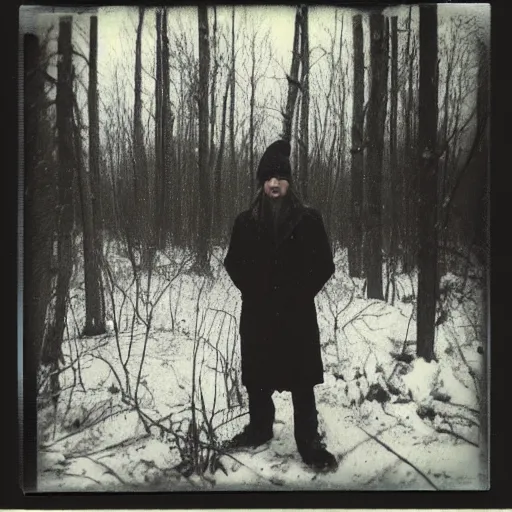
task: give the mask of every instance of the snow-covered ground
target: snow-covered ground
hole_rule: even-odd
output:
[[[398,276],[395,304],[364,299],[361,281],[348,278],[345,252],[336,254],[336,273],[316,299],[325,370],[325,382],[315,388],[321,431],[329,448],[340,461],[337,472],[318,475],[301,463],[293,437],[293,414],[290,393],[275,393],[276,417],[273,440],[258,449],[225,453],[220,444],[238,432],[248,420],[246,392],[240,383],[239,333],[240,296],[222,267],[223,250],[213,256],[214,277],[209,279],[192,275],[184,252],[160,257],[150,281],[145,275],[135,284],[130,264],[113,245],[108,255],[112,279],[106,279],[108,334],[92,338],[78,337],[84,318],[83,269],[76,267],[72,285],[64,368],[59,375],[62,392],[56,407],[41,403],[39,413],[39,490],[44,491],[198,490],[383,489],[425,490],[487,489],[480,434],[483,358],[481,354],[483,323],[481,292],[470,278],[463,288],[460,276],[444,276],[446,320],[438,326],[435,346],[437,361],[429,363],[415,357],[415,276]],[[201,476],[188,470],[188,461],[203,461],[206,469]],[[138,289],[138,314],[134,309]]]

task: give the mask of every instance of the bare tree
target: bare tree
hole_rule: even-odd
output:
[[[236,169],[235,139],[235,108],[236,86],[235,74],[236,66],[235,39],[235,7],[233,4],[232,9],[231,32],[231,61],[230,78],[231,82],[230,87],[230,112],[229,110],[230,118],[229,122],[230,130],[230,164],[232,170]]]
[[[213,61],[211,82],[210,101],[210,145],[209,168],[213,174],[216,153],[214,141],[215,139],[216,117],[216,98],[217,80],[220,64],[219,66],[218,49],[218,33],[217,10],[216,4],[213,9],[214,18],[211,43],[213,51]]]
[[[302,22],[302,11],[300,7],[298,7],[296,12],[295,21],[294,38],[293,42],[292,59],[290,73],[287,77],[288,85],[288,91],[286,107],[285,111],[283,113],[283,130],[282,137],[284,140],[291,141],[292,137],[292,125],[294,116],[295,108],[299,85],[298,77],[300,62],[299,38]]]
[[[72,239],[73,221],[73,184],[76,173],[75,155],[73,141],[73,84],[72,61],[72,16],[62,16],[59,20],[58,55],[59,54],[56,105],[57,112],[58,152],[59,178],[58,183],[58,238],[57,261],[57,277],[54,309],[46,339],[42,357],[42,363],[56,367],[62,355],[62,344],[66,319],[69,288],[72,271],[72,254],[73,246]]]
[[[442,39],[439,48],[440,60],[445,61],[444,92],[439,114],[442,118],[439,136],[440,144],[437,153],[440,158],[438,183],[439,193],[438,205],[440,220],[438,233],[439,259],[439,275],[443,275],[449,265],[454,265],[453,258],[448,257],[455,251],[467,249],[468,253],[474,250],[474,228],[478,224],[480,212],[478,192],[485,190],[485,178],[479,173],[485,168],[485,161],[480,165],[476,162],[485,124],[481,122],[482,118],[478,100],[480,89],[478,75],[481,70],[474,53],[477,30],[474,18],[456,17],[451,20],[447,37]],[[468,100],[476,94],[477,100],[473,108],[468,110]],[[468,144],[468,132],[475,127],[473,141]]]
[[[88,101],[89,133],[89,165],[91,181],[96,253],[101,257],[103,249],[103,239],[102,235],[103,225],[103,211],[101,199],[100,182],[100,148],[99,125],[98,102],[98,16],[91,16],[90,21],[89,74]]]
[[[390,122],[389,126],[390,144],[389,148],[390,160],[390,166],[391,184],[393,192],[391,199],[391,218],[390,243],[387,284],[385,297],[387,302],[389,298],[390,287],[392,287],[392,294],[391,301],[394,302],[395,288],[394,274],[395,274],[398,252],[398,242],[400,218],[402,194],[400,190],[400,179],[398,167],[397,121],[398,111],[398,18],[394,15],[391,19],[391,80],[390,103]]]
[[[82,115],[75,95],[73,101],[74,106],[71,138],[73,142],[74,159],[76,166],[79,189],[83,231],[82,236],[84,264],[84,275],[86,322],[83,331],[83,336],[93,336],[105,331],[105,326],[96,325],[96,319],[101,318],[102,304],[102,296],[98,295],[101,291],[99,287],[99,273],[98,260],[95,253],[94,215],[93,210],[91,182],[91,178],[84,161],[84,152],[82,146],[82,132],[84,128],[82,120]]]
[[[252,197],[254,193],[254,185],[255,181],[253,176],[255,161],[254,153],[255,123],[254,119],[255,111],[256,83],[256,31],[252,34],[251,43],[251,62],[250,85],[250,109],[249,132],[250,145],[249,150],[249,170],[248,174],[249,192],[249,197]]]
[[[160,9],[155,10],[156,34],[156,67],[155,90],[155,183],[153,189],[154,196],[152,199],[152,220],[155,237],[155,241],[160,238],[160,222],[162,221],[163,207],[162,187],[163,181],[163,112],[162,104],[163,102],[162,89],[162,13]]]
[[[261,34],[258,28],[254,27],[247,35],[247,39],[245,55],[246,59],[243,59],[241,66],[245,73],[244,77],[248,81],[249,89],[248,93],[249,99],[249,125],[246,133],[248,140],[248,144],[242,143],[241,148],[246,150],[244,163],[247,169],[246,180],[247,185],[243,183],[244,189],[242,195],[249,200],[254,196],[256,181],[254,175],[256,164],[256,140],[259,134],[261,123],[261,118],[258,114],[257,94],[260,81],[264,76],[273,58],[273,53],[271,45],[269,41],[269,32]],[[266,67],[262,66],[266,61]]]
[[[437,35],[437,5],[420,6],[420,28],[419,32],[420,44],[419,135],[419,155],[420,183],[418,227],[419,239],[418,265],[419,269],[418,283],[417,328],[417,355],[430,362],[434,356],[435,320],[437,290],[438,286],[437,257],[437,231],[436,227],[437,213],[437,162],[436,147],[438,111],[438,84],[437,61],[438,50]]]
[[[442,211],[444,197],[448,194],[449,188],[449,177],[451,164],[453,164],[453,156],[456,152],[455,144],[455,140],[449,142],[450,138],[449,131],[451,127],[450,117],[453,121],[453,125],[458,126],[459,122],[459,109],[458,105],[451,109],[450,106],[454,93],[454,77],[455,67],[460,59],[459,38],[461,38],[461,32],[455,28],[453,23],[450,23],[449,42],[446,46],[442,44],[439,50],[440,56],[445,62],[444,91],[442,107],[442,115],[441,132],[440,137],[446,147],[444,148],[443,163],[439,165],[439,206]],[[442,226],[438,233],[440,250],[439,267],[440,274],[442,275],[446,268],[447,244],[447,229]],[[456,98],[456,103],[459,103]]]
[[[198,9],[199,55],[199,95],[198,100],[199,122],[199,187],[200,205],[199,212],[198,249],[197,265],[201,270],[206,270],[208,265],[208,246],[210,238],[210,232],[211,226],[208,167],[208,80],[210,60],[208,29],[208,16],[207,7],[201,5]]]
[[[352,18],[353,24],[354,58],[353,69],[353,85],[354,89],[352,113],[352,127],[351,134],[352,138],[351,159],[351,217],[352,239],[348,249],[349,269],[351,277],[362,277],[362,250],[363,228],[362,224],[363,212],[363,183],[364,161],[363,141],[364,125],[364,57],[362,15],[357,15]]]
[[[133,180],[135,207],[131,211],[132,224],[135,229],[137,238],[146,232],[148,219],[145,214],[149,200],[149,194],[147,174],[147,161],[144,140],[144,135],[142,119],[142,65],[141,56],[142,34],[145,10],[144,7],[139,7],[139,20],[137,30],[135,56],[134,102],[134,107],[133,124],[134,122],[133,141],[134,162],[133,171]]]
[[[105,329],[104,295],[101,272],[101,264],[103,252],[102,221],[102,214],[100,180],[100,155],[99,132],[97,67],[98,53],[98,16],[90,16],[89,73],[88,100],[89,132],[89,173],[86,172],[85,165],[77,158],[79,169],[81,200],[84,231],[84,261],[86,300],[86,322],[83,334],[87,336],[92,336],[104,333]],[[75,151],[81,151],[81,145]]]
[[[31,369],[26,376],[35,378],[41,356],[45,334],[45,322],[50,302],[52,281],[52,272],[57,271],[57,267],[51,263],[56,229],[57,182],[54,170],[57,166],[53,156],[55,143],[48,113],[49,103],[45,91],[45,55],[47,51],[47,42],[27,33],[24,37],[24,189],[25,193],[24,212],[24,341],[31,350],[26,350]],[[53,78],[49,85],[54,85]]]
[[[167,217],[168,213],[167,204],[169,193],[168,181],[169,163],[168,151],[170,134],[168,129],[170,120],[169,97],[169,78],[168,61],[169,57],[167,38],[167,21],[166,10],[156,10],[155,16],[156,22],[156,68],[155,91],[155,181],[153,218],[155,245],[164,250],[167,237],[168,222]]]
[[[417,191],[415,173],[411,171],[413,159],[413,101],[414,69],[415,49],[412,31],[412,6],[409,6],[409,12],[407,26],[406,58],[408,63],[408,71],[407,88],[404,117],[405,131],[405,154],[404,163],[402,166],[402,180],[404,193],[405,197],[404,202],[404,234],[402,238],[404,245],[405,252],[404,257],[404,272],[409,274],[416,264],[416,242],[417,236],[416,205],[414,199],[417,195]]]
[[[301,194],[304,201],[308,202],[308,178],[309,136],[309,45],[308,22],[308,6],[302,6],[301,27],[301,60],[302,64],[301,75],[302,99],[301,104],[301,116],[299,144],[300,149],[299,164],[299,182]]]
[[[83,125],[78,105],[75,97],[74,104],[74,112],[71,136],[73,143],[74,159],[76,167],[79,187],[83,231],[82,235],[84,263],[85,299],[86,321],[83,331],[83,336],[94,336],[106,331],[102,313],[102,297],[99,272],[98,259],[96,255],[94,225],[94,217],[92,200],[91,179],[84,162],[81,135]]]
[[[366,165],[366,191],[367,211],[365,217],[366,221],[367,241],[365,245],[366,257],[367,294],[368,298],[383,300],[382,273],[382,175],[384,140],[384,126],[386,117],[388,65],[388,36],[384,15],[373,12],[370,16],[370,49],[371,75],[367,129],[369,144]]]
[[[223,194],[222,191],[222,168],[224,159],[226,130],[226,121],[227,101],[231,84],[231,80],[229,78],[226,82],[226,86],[222,104],[222,110],[221,129],[218,154],[216,161],[214,179],[214,207],[215,209],[213,217],[214,221],[213,225],[215,228],[216,234],[215,238],[217,241],[221,241],[224,225],[224,221],[222,203]]]
[[[164,8],[162,14],[162,28],[161,32],[162,40],[162,134],[163,138],[162,149],[163,154],[162,159],[162,168],[163,172],[162,181],[162,218],[160,222],[161,227],[160,246],[165,247],[173,223],[179,221],[174,217],[171,219],[172,210],[170,205],[171,197],[171,192],[174,201],[178,195],[177,191],[171,189],[172,160],[174,121],[174,114],[171,107],[170,94],[170,69],[169,65],[170,53],[168,33],[168,17],[167,8]]]
[[[23,161],[24,197],[23,239],[24,243],[23,260],[23,383],[24,395],[32,395],[37,390],[39,365],[45,337],[45,322],[51,295],[51,287],[52,251],[54,242],[55,222],[55,183],[53,177],[54,162],[52,162],[51,153],[54,147],[47,117],[45,86],[44,76],[46,71],[42,63],[46,48],[35,34],[24,34],[23,39],[23,60],[24,64],[23,89],[24,124],[23,129],[24,155]],[[38,475],[36,435],[32,439],[24,440],[22,447],[24,466],[22,476],[24,487],[35,489]],[[36,411],[32,403],[25,399],[23,406],[23,423],[25,429],[37,429]]]

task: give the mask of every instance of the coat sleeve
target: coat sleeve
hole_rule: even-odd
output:
[[[227,254],[224,260],[224,266],[233,283],[240,291],[243,297],[248,298],[254,298],[265,294],[265,284],[267,281],[267,276],[257,265],[253,254],[247,249],[247,245],[244,240],[244,225],[243,216],[241,213],[236,219],[232,230],[230,242]]]
[[[326,283],[334,273],[335,267],[332,253],[329,241],[320,212],[312,209],[310,212],[310,227],[308,230],[308,246],[304,284],[304,291],[309,298],[313,298],[319,293]]]

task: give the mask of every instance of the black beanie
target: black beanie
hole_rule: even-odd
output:
[[[291,167],[289,159],[291,151],[290,143],[284,140],[277,140],[270,145],[265,151],[259,163],[257,171],[257,180],[261,186],[264,182],[273,177],[277,177],[281,179],[287,179],[290,183],[292,178],[291,171]]]

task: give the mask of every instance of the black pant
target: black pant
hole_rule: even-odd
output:
[[[313,387],[304,387],[292,390],[292,397],[294,412],[294,434],[298,449],[306,448],[318,434],[318,416]],[[272,429],[275,417],[275,407],[272,398],[273,390],[269,389],[264,389],[252,388],[248,389],[250,422],[251,426],[260,432],[270,436],[272,433]]]

